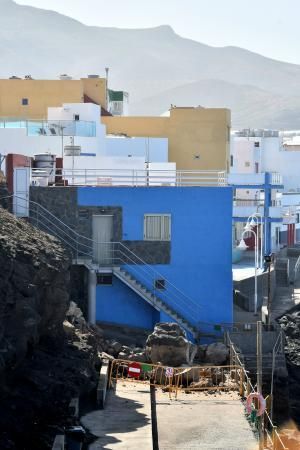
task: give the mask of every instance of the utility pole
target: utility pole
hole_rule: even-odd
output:
[[[274,255],[265,255],[265,263],[267,264],[268,270],[268,283],[267,288],[268,286],[267,297],[267,307],[268,313],[267,320],[268,330],[270,330],[271,324],[271,305],[272,301],[271,296],[271,267],[273,256]]]
[[[258,320],[257,325],[257,392],[262,395],[262,322]],[[264,448],[264,416],[260,416],[258,419],[259,435],[259,450],[263,450]]]

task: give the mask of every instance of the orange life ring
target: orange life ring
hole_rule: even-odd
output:
[[[246,409],[248,414],[250,414],[252,410],[252,403],[253,399],[257,399],[259,403],[259,408],[257,411],[257,417],[262,416],[266,408],[266,401],[262,395],[263,394],[257,393],[252,393],[247,397],[246,404]]]

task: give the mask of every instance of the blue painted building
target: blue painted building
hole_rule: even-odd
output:
[[[92,237],[98,243],[94,249],[94,259],[98,260],[99,267],[96,290],[96,320],[98,321],[151,329],[159,321],[178,319],[179,323],[191,332],[191,327],[202,332],[211,328],[210,323],[225,323],[232,322],[232,273],[231,269],[232,251],[232,187],[78,187],[77,192],[77,205],[79,218],[89,213],[92,218]]]

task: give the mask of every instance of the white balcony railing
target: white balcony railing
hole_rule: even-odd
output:
[[[68,186],[147,186],[151,187],[158,186],[177,186],[181,187],[204,186],[227,186],[227,176],[226,172],[216,171],[200,171],[182,170],[178,171],[172,170],[154,170],[106,169],[59,169],[55,170],[42,168],[44,169],[31,169],[31,176],[32,184],[43,186],[53,185]]]
[[[232,185],[264,185],[265,183],[265,173],[233,173],[228,175],[228,183]],[[277,173],[273,172],[275,173],[271,173],[270,182],[273,185],[282,185],[282,178],[281,174]]]

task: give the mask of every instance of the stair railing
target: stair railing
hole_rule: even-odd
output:
[[[73,257],[76,261],[85,260],[89,262],[93,262],[94,248],[103,245],[107,246],[106,251],[108,253],[106,257],[102,257],[100,262],[94,261],[101,266],[124,266],[129,274],[131,273],[139,281],[143,280],[143,283],[150,292],[164,302],[168,306],[196,327],[199,326],[199,321],[195,320],[201,313],[202,309],[200,305],[188,296],[167,279],[165,276],[152,267],[121,242],[112,242],[106,243],[97,242],[85,236],[78,233],[48,210],[37,202],[20,197],[20,196],[11,195],[2,198],[13,198],[18,210],[24,208],[29,214],[29,218],[32,224],[48,233],[53,235],[62,241],[71,253]],[[164,280],[164,289],[158,289],[156,284],[160,280]]]
[[[134,277],[136,281],[141,282],[148,291],[157,297],[177,312],[184,318],[196,327],[197,323],[193,317],[198,317],[201,311],[201,307],[191,299],[183,293],[160,273],[154,269],[126,246],[119,242],[93,242],[100,248],[101,260],[98,264],[103,267],[121,267],[125,269],[128,274]],[[156,287],[157,280],[164,280],[164,289],[162,290]]]

